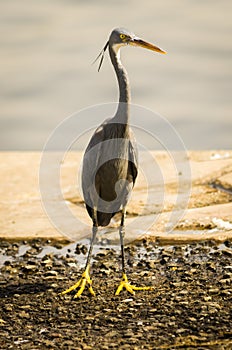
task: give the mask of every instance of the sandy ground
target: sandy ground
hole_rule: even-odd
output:
[[[212,152],[189,152],[187,156],[180,153],[170,154],[162,152],[152,152],[155,168],[151,169],[150,160],[141,153],[139,176],[127,209],[127,236],[128,242],[141,237],[145,234],[154,240],[201,240],[207,238],[213,238],[219,241],[231,237],[232,227],[231,190],[232,152],[228,151]],[[48,159],[50,164],[41,162],[41,153],[5,152],[0,154],[2,168],[1,177],[1,207],[0,234],[1,238],[13,240],[41,238],[65,241],[76,241],[90,236],[91,221],[86,212],[79,188],[80,183],[78,178],[82,155],[80,152],[70,152],[65,155],[53,153]],[[107,232],[108,238],[112,240],[118,239],[117,226],[117,217],[112,222]],[[153,171],[161,172],[161,176],[157,176]]]

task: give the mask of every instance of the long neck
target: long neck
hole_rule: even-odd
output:
[[[129,111],[130,93],[129,82],[127,73],[120,60],[120,48],[116,48],[116,49],[109,46],[109,50],[111,61],[114,67],[118,82],[119,86],[119,101],[118,108],[116,114],[114,118],[119,122],[123,124],[128,124],[129,116]]]

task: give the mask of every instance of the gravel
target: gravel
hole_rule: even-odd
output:
[[[1,312],[0,317],[0,349],[69,349],[193,349],[232,349],[232,318],[231,308],[232,286],[232,245],[229,240],[219,245],[212,241],[193,244],[161,246],[153,242],[145,241],[126,247],[127,273],[132,284],[156,286],[154,291],[138,291],[134,296],[124,291],[117,297],[113,295],[121,277],[119,252],[112,248],[99,249],[92,261],[91,275],[96,296],[90,296],[87,289],[80,298],[74,300],[70,293],[61,297],[58,293],[75,283],[81,274],[88,247],[84,244],[70,245],[65,249],[60,245],[55,248],[51,242],[36,241],[11,243],[4,241],[0,243],[1,262],[0,291]]]

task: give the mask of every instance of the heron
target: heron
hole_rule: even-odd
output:
[[[125,288],[129,293],[134,294],[138,290],[152,290],[153,286],[136,286],[131,284],[128,279],[126,272],[124,252],[125,221],[126,207],[138,173],[138,160],[136,142],[129,125],[130,109],[130,90],[128,77],[127,73],[120,60],[120,49],[125,46],[136,46],[151,50],[163,54],[167,52],[155,45],[141,39],[131,32],[123,28],[117,28],[112,31],[106,44],[97,59],[101,56],[98,72],[100,70],[105,52],[108,48],[111,61],[115,71],[119,87],[119,101],[115,115],[111,118],[104,121],[95,131],[85,151],[83,159],[82,180],[82,188],[87,211],[92,220],[92,234],[84,272],[78,282],[60,294],[65,294],[75,290],[74,298],[81,296],[87,285],[91,295],[95,295],[92,285],[92,281],[90,275],[90,263],[93,247],[99,226],[107,226],[110,222],[112,217],[119,212],[121,213],[121,220],[119,228],[119,232],[121,248],[121,258],[122,278],[116,290],[115,295],[118,295]]]

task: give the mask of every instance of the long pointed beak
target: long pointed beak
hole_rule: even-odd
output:
[[[134,46],[138,46],[143,48],[158,52],[162,54],[166,54],[167,52],[157,46],[147,42],[139,38],[135,37],[131,42],[130,40],[130,45]]]

